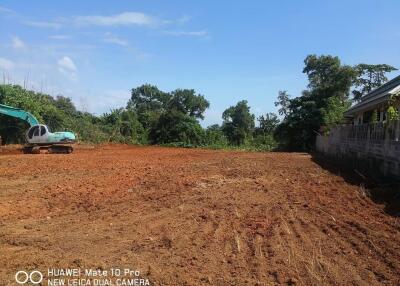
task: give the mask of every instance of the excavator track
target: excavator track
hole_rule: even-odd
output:
[[[56,154],[69,154],[73,152],[73,147],[69,146],[59,145],[52,145],[48,150],[49,153]]]
[[[33,145],[28,145],[23,148],[23,153],[28,154],[40,154],[42,150],[47,150],[48,153],[53,154],[69,154],[73,152],[73,148],[72,146],[64,145],[53,145],[43,146]]]

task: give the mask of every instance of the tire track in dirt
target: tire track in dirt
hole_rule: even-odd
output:
[[[375,204],[360,192],[360,187],[349,184],[342,178],[331,174],[313,162],[309,155],[294,153],[253,153],[147,147],[103,146],[92,150],[79,150],[70,156],[56,155],[4,155],[0,161],[0,252],[5,258],[0,265],[0,281],[4,281],[15,269],[54,266],[100,267],[135,266],[156,285],[398,285],[400,274],[400,225],[396,219],[383,212],[383,207]]]

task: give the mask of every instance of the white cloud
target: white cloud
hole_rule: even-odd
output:
[[[130,43],[126,40],[119,37],[115,36],[110,33],[106,33],[104,38],[103,41],[109,43],[118,45],[123,46],[128,46],[129,44]]]
[[[58,29],[62,27],[62,24],[58,22],[42,21],[26,21],[25,24],[29,26],[41,28],[47,28]]]
[[[15,49],[22,49],[26,48],[26,46],[24,42],[18,37],[17,36],[13,36],[12,39],[12,47]]]
[[[165,34],[175,36],[187,36],[200,37],[204,37],[208,35],[207,31],[203,30],[199,31],[164,31]]]
[[[9,13],[13,13],[14,11],[5,7],[1,6],[0,7],[0,12]]]
[[[84,15],[66,18],[62,17],[48,21],[41,21],[29,20],[22,22],[25,24],[33,27],[44,28],[59,29],[63,27],[74,25],[75,27],[88,26],[102,26],[106,27],[129,26],[141,26],[157,28],[158,27],[170,24],[184,24],[190,20],[190,17],[186,15],[174,20],[170,20],[162,19],[158,17],[141,12],[126,11],[118,14],[110,15]],[[197,37],[207,36],[207,32],[203,30],[201,31],[167,31],[164,33],[176,36],[199,36]],[[51,38],[60,40],[68,37],[61,35],[55,35],[50,37]],[[115,41],[111,40],[108,42],[125,45],[120,41]],[[0,13],[1,11],[1,5],[0,7]]]
[[[49,38],[57,40],[65,40],[70,38],[70,36],[66,35],[53,35],[49,36]]]
[[[67,56],[64,56],[64,57],[58,60],[58,68],[59,72],[71,80],[75,82],[78,81],[77,70],[75,63],[72,60],[72,59]]]
[[[15,66],[14,62],[12,62],[12,61],[5,58],[1,58],[0,56],[0,69],[7,70],[12,70]]]
[[[140,12],[124,12],[117,14],[108,16],[98,15],[92,15],[78,16],[70,18],[60,18],[53,21],[25,21],[24,24],[34,27],[43,28],[47,28],[58,29],[68,24],[74,24],[80,26],[130,26],[134,25],[141,26],[156,26],[161,23],[164,23],[164,21],[150,15]]]
[[[178,19],[177,18],[177,22],[182,24],[183,23],[189,22],[191,18],[189,16],[185,15],[183,16]]]
[[[122,39],[115,37],[113,38],[107,38],[103,40],[106,42],[111,43],[123,46],[127,46],[128,44],[128,42]]]
[[[60,68],[75,72],[77,69],[75,64],[72,60],[72,59],[67,56],[62,57],[64,58],[59,59],[57,63]]]
[[[76,24],[81,25],[86,25],[107,26],[128,26],[132,25],[145,26],[153,26],[157,24],[159,20],[151,16],[144,13],[138,12],[124,12],[119,14],[108,16],[91,15],[87,16],[79,16],[74,19]]]

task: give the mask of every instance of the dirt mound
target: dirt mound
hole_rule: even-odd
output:
[[[22,153],[22,145],[20,145],[14,144],[16,145],[11,145],[1,146],[0,144],[0,156],[3,155],[20,154]]]
[[[400,223],[396,217],[385,214],[384,207],[371,201],[358,186],[346,183],[343,178],[330,173],[312,161],[309,155],[292,153],[255,153],[148,147],[131,147],[120,145],[106,145],[102,147],[77,149],[72,155],[5,155],[0,158],[0,279],[1,285],[13,283],[15,271],[22,269],[38,269],[44,272],[47,268],[66,267],[85,267],[105,269],[120,267],[136,268],[155,285],[399,285],[400,269]]]

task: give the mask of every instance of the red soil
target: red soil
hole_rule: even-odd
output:
[[[347,183],[343,178],[330,173],[312,161],[310,155],[295,153],[255,153],[148,147],[103,146],[89,150],[78,150],[70,155],[43,154],[31,155],[2,153],[0,162],[0,285],[13,285],[15,271],[37,269],[45,272],[47,268],[71,267],[108,269],[114,267],[128,267],[140,270],[142,276],[149,279],[152,285],[368,285],[400,285],[400,220],[385,213],[382,205],[377,205],[361,192],[359,186]]]

